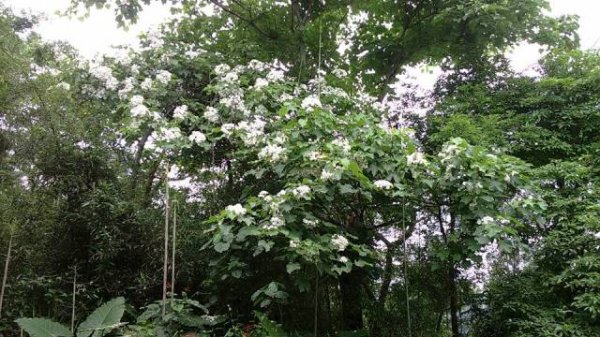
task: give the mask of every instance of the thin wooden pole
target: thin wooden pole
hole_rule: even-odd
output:
[[[9,239],[9,243],[5,262],[3,278],[2,282],[2,286],[0,290],[0,318],[2,313],[3,302],[5,291],[8,275],[9,265],[11,256],[14,233],[12,231]]]
[[[173,207],[173,217],[172,240],[172,245],[171,278],[171,298],[174,298],[175,294],[175,284],[176,268],[175,270],[176,262],[176,250],[177,228],[177,219],[178,203],[179,202],[175,201]]]
[[[164,254],[163,277],[163,285],[162,308],[162,317],[164,318],[166,311],[167,286],[168,274],[168,260],[169,256],[168,252],[169,238],[169,197],[168,174],[168,170],[165,176],[165,214],[164,237]]]
[[[75,332],[75,328],[74,330],[75,325],[76,305],[76,294],[77,274],[77,265],[75,265],[74,270],[73,284],[72,297],[72,308],[71,327],[71,331],[74,335]]]

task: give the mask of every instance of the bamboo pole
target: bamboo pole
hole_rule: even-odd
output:
[[[169,197],[168,174],[168,168],[165,177],[165,214],[164,237],[164,254],[163,277],[163,285],[162,308],[162,317],[164,318],[166,311],[167,288],[168,274],[168,257],[169,259],[168,249],[169,241],[168,243],[169,235]]]
[[[14,233],[12,231],[9,239],[9,243],[5,262],[3,278],[2,282],[2,286],[0,290],[0,318],[2,313],[3,302],[5,291],[8,275],[9,265],[11,256]]]
[[[76,294],[77,274],[77,265],[75,265],[74,270],[73,284],[72,297],[72,308],[71,327],[71,331],[74,335],[75,333],[75,328],[74,330],[75,324],[76,304]]]
[[[173,217],[172,240],[172,250],[171,273],[171,298],[173,299],[175,295],[175,284],[176,268],[175,270],[176,262],[176,255],[177,223],[177,219],[178,203],[176,200],[173,204]]]

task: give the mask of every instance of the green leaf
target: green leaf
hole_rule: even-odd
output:
[[[123,315],[125,308],[125,301],[123,297],[118,297],[104,304],[98,308],[91,314],[87,318],[84,322],[79,325],[77,331],[77,337],[89,337],[93,332],[93,337],[102,337],[120,325],[120,321]]]
[[[297,270],[301,269],[301,268],[300,264],[296,263],[288,263],[286,267],[287,273],[290,274]]]
[[[32,337],[66,337],[73,336],[71,332],[68,328],[61,324],[48,319],[42,318],[21,318],[16,320],[17,324]]]

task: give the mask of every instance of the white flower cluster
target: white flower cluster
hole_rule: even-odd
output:
[[[281,146],[277,144],[269,144],[264,147],[261,150],[258,154],[259,159],[265,159],[271,162],[276,162],[281,160],[285,160],[286,156],[285,155],[285,149]]]
[[[193,131],[188,138],[191,142],[198,144],[205,142],[207,138],[206,137],[202,132],[198,131]]]
[[[313,111],[315,108],[319,108],[323,106],[318,96],[314,95],[310,95],[306,97],[302,100],[301,106],[302,108],[309,112]]]
[[[209,106],[209,107],[206,108],[204,113],[203,116],[206,119],[210,122],[215,123],[217,122],[219,118],[219,114],[217,109]]]
[[[490,225],[495,223],[496,221],[494,218],[489,216],[485,216],[477,221],[478,224],[483,225]]]
[[[165,70],[160,70],[156,75],[156,80],[164,85],[168,84],[170,81],[172,77],[172,74],[169,72]]]
[[[292,190],[292,194],[296,197],[299,198],[306,198],[311,191],[311,189],[309,186],[305,185],[300,185]]]
[[[259,117],[255,117],[251,122],[243,121],[237,124],[236,129],[237,130],[241,131],[240,135],[245,145],[250,146],[255,145],[261,141],[264,135],[264,128],[266,123],[263,119]]]
[[[69,83],[65,82],[61,82],[57,84],[56,87],[66,91],[70,91],[71,87],[71,85]]]
[[[180,105],[182,106],[177,106],[174,110],[173,114],[173,118],[183,120],[181,119],[186,119],[189,115],[189,109],[187,105]]]
[[[423,153],[418,151],[416,151],[411,154],[407,156],[407,163],[410,165],[426,164],[427,162]]]
[[[247,211],[242,205],[238,203],[238,204],[226,206],[226,212],[237,217],[244,215],[248,212]]]
[[[378,189],[388,190],[393,188],[393,184],[390,182],[386,180],[378,180],[374,182],[375,187],[380,188]]]
[[[272,216],[269,222],[264,225],[264,228],[268,230],[271,230],[279,228],[285,225],[285,222],[283,218],[279,216],[274,216],[276,215]]]
[[[344,251],[347,247],[349,243],[348,239],[341,235],[337,234],[333,235],[331,240],[331,244],[336,250],[340,251]]]
[[[118,95],[120,99],[125,99],[134,88],[135,83],[135,79],[131,77],[124,79],[122,88],[118,91]]]
[[[157,139],[161,141],[170,142],[180,139],[182,136],[181,130],[177,127],[170,127],[166,128],[160,128],[158,134]]]
[[[347,138],[336,138],[330,143],[338,147],[343,151],[341,152],[347,153],[351,150],[351,146]]]
[[[118,85],[119,81],[114,77],[111,69],[103,65],[92,63],[90,66],[90,73],[99,80],[103,82],[104,86],[109,90],[116,90]]]
[[[318,222],[318,220],[314,219],[316,220],[307,219],[303,219],[303,224],[307,226],[309,228],[315,228],[317,226]]]

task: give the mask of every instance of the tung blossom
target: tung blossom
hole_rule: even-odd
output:
[[[419,164],[425,164],[426,162],[426,160],[423,153],[416,151],[415,152],[407,156],[407,160],[408,164],[414,165]]]
[[[261,149],[261,150],[258,155],[258,157],[262,159],[266,159],[273,162],[285,158],[284,153],[284,148],[279,145],[270,144]]]
[[[253,87],[255,88],[253,89],[260,89],[269,85],[269,83],[266,79],[262,78],[257,78]]]
[[[240,216],[245,215],[247,211],[242,205],[238,203],[238,204],[226,206],[226,212],[235,216]]]
[[[209,122],[215,123],[218,121],[219,115],[218,111],[216,108],[212,107],[207,107],[203,115]]]
[[[71,89],[71,85],[69,83],[65,82],[61,82],[57,84],[56,87],[66,91],[69,91]]]
[[[218,64],[214,69],[214,73],[217,75],[223,75],[228,72],[229,72],[231,68],[229,65],[225,64]]]
[[[339,251],[344,251],[347,247],[349,245],[349,241],[343,236],[338,234],[336,234],[332,236],[331,243],[334,248]]]
[[[235,128],[235,125],[231,123],[226,123],[222,125],[221,128],[222,133],[226,136],[230,136]]]
[[[386,180],[378,180],[374,182],[375,187],[380,188],[378,189],[388,190],[392,188],[393,188],[393,184],[390,182]]]
[[[145,78],[140,85],[140,87],[144,90],[150,90],[152,87],[153,82],[151,78]]]
[[[173,114],[173,118],[178,119],[184,119],[188,116],[189,110],[187,105],[182,105],[175,108]]]
[[[165,85],[169,83],[172,77],[172,74],[169,72],[165,70],[162,70],[158,72],[156,76],[156,80]]]
[[[207,138],[206,137],[203,132],[197,131],[193,131],[188,138],[188,139],[194,143],[199,144],[205,142]]]
[[[143,104],[144,102],[144,97],[140,95],[135,95],[131,97],[130,102],[130,106],[135,107]]]
[[[285,225],[285,222],[281,217],[277,216],[273,216],[270,220],[264,227],[266,229],[270,230],[279,228]]]
[[[292,194],[297,197],[302,198],[304,198],[309,194],[311,190],[309,186],[305,185],[301,185],[292,190]]]
[[[318,107],[322,107],[322,104],[318,96],[314,95],[307,96],[309,97],[304,98],[301,104],[301,107],[307,111],[311,111]]]

